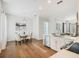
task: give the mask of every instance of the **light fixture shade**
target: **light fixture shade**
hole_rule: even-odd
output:
[[[63,0],[61,0],[56,3],[59,4],[63,2]]]
[[[53,1],[49,0],[48,1],[48,3],[51,3]]]

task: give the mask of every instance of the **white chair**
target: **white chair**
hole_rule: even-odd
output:
[[[25,40],[25,41],[29,40],[27,41],[32,42],[32,32],[29,36],[28,34]]]
[[[15,39],[16,43],[16,46],[19,42],[21,46],[22,43],[22,40],[24,39],[20,38],[20,35],[16,34],[16,41]]]

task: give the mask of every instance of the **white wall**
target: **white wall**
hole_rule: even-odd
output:
[[[15,16],[7,14],[8,24],[8,32],[7,30],[8,34],[8,41],[12,41],[15,40],[15,25],[17,20],[21,20],[23,18],[19,18]]]
[[[37,15],[36,14],[33,18],[32,22],[34,23],[32,23],[33,31],[32,29],[33,34],[33,38],[39,39],[39,16]]]
[[[16,24],[16,22],[22,23],[24,19],[24,17],[20,17],[13,15],[7,14],[8,24],[8,32],[7,30],[8,34],[8,41],[14,41],[16,36],[15,34],[16,30],[16,26],[15,28]],[[32,25],[31,24],[31,19],[27,18],[26,17],[26,21],[25,19],[27,26],[27,31],[26,29],[28,36],[32,30],[31,31],[32,27],[31,29]]]
[[[44,23],[49,20],[43,17],[39,17],[39,39],[43,39],[45,33],[44,32],[44,26],[45,24]]]
[[[38,17],[33,17],[33,19],[32,19],[28,17],[24,18],[27,19],[25,20],[27,25],[27,27],[26,31],[29,36],[32,32],[33,34],[33,38],[39,39],[37,40],[43,39],[44,29],[44,22],[47,20],[45,18],[37,16]],[[23,18],[24,19],[23,17],[19,17],[14,15],[7,14],[7,16],[8,22],[7,20],[8,24],[8,31],[7,29],[8,35],[8,41],[14,41],[16,36],[15,34],[16,30],[15,23],[16,25],[16,22],[22,23]]]
[[[56,22],[55,18],[51,17],[49,19],[49,35],[51,33],[55,33],[56,31]]]

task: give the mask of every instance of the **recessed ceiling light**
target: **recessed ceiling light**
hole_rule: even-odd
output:
[[[42,6],[39,6],[39,10],[42,10],[43,9]]]
[[[48,3],[51,3],[53,1],[49,0],[48,1]]]

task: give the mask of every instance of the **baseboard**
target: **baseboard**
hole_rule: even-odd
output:
[[[12,42],[16,40],[14,40],[9,40],[6,42]]]
[[[0,55],[2,51],[0,48]]]

